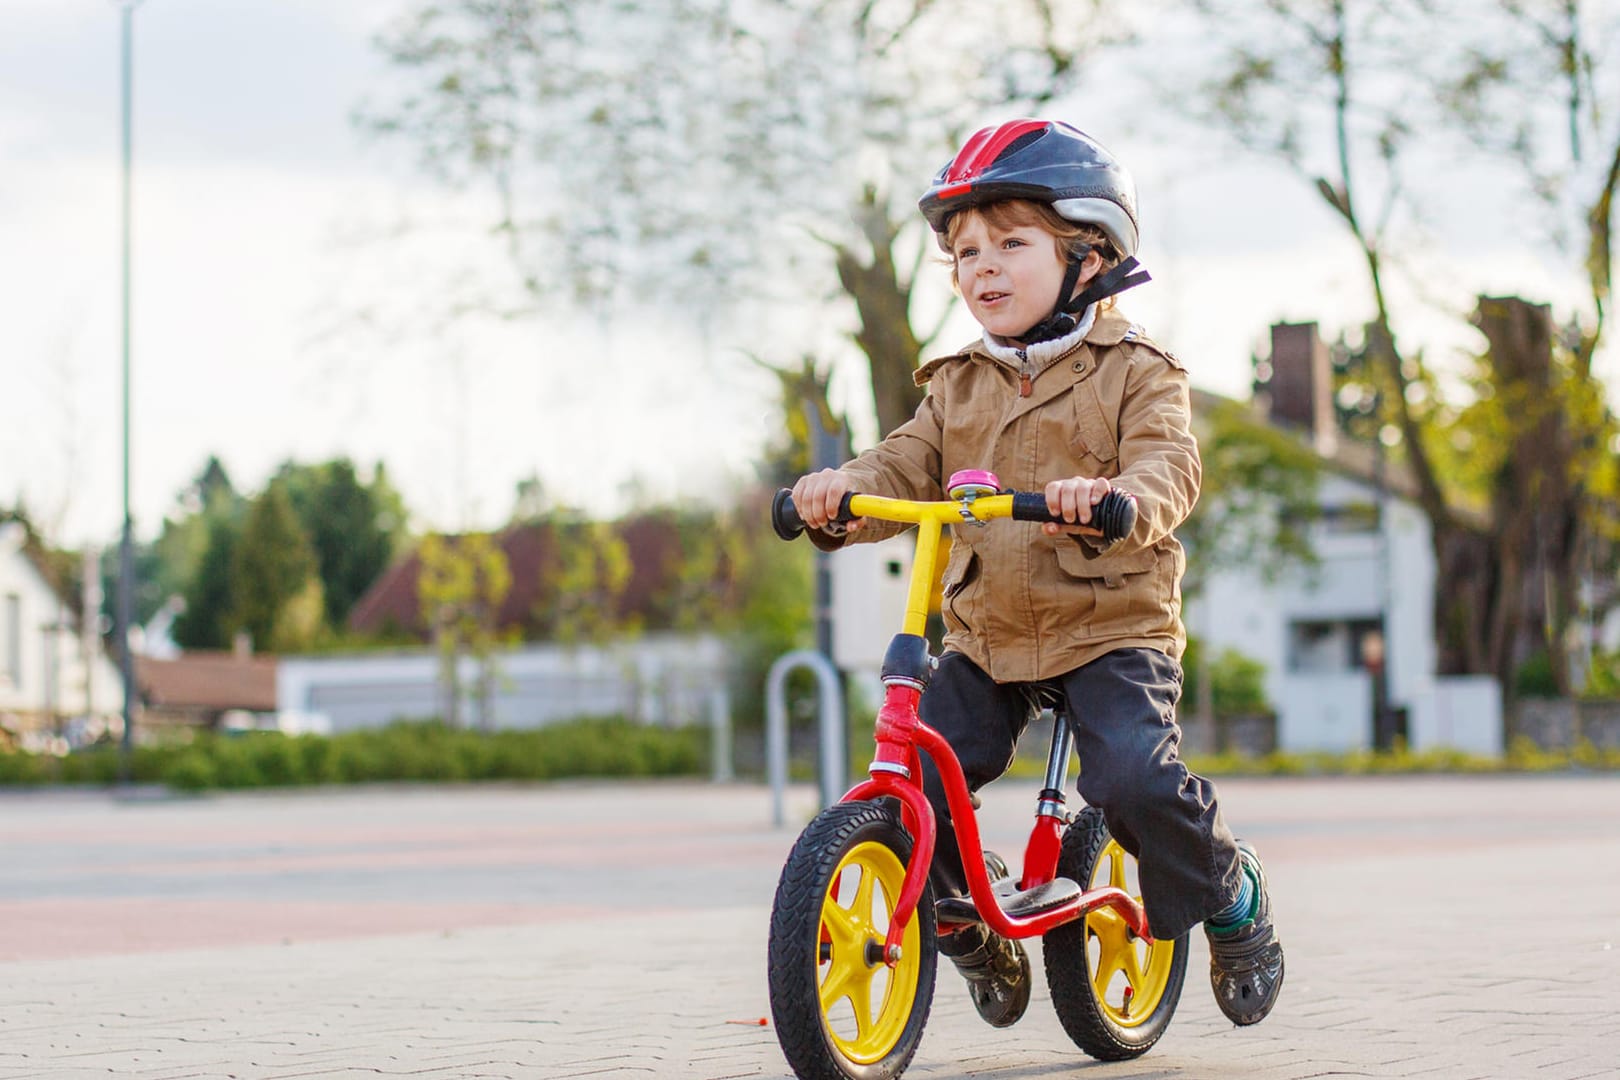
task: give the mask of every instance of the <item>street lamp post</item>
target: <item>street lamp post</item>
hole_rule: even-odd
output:
[[[116,613],[116,639],[119,646],[124,702],[119,779],[126,784],[132,779],[132,756],[135,706],[137,692],[130,638],[133,618],[134,570],[131,501],[130,437],[131,241],[132,106],[132,49],[133,11],[142,0],[114,0],[121,15],[121,121],[122,143],[121,200],[122,444],[122,521]]]

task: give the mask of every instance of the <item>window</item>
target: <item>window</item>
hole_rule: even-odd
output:
[[[1348,535],[1377,533],[1380,528],[1380,508],[1377,503],[1354,502],[1331,507],[1322,507],[1321,520],[1323,527],[1329,534]]]
[[[1381,667],[1384,660],[1382,624],[1378,619],[1350,619],[1333,621],[1300,621],[1291,623],[1289,641],[1289,667],[1291,671],[1306,673],[1344,672]]]

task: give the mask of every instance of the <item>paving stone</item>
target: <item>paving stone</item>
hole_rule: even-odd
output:
[[[0,794],[0,1079],[100,1077],[185,1078],[526,1077],[788,1078],[771,1026],[764,957],[769,908],[782,860],[814,808],[809,788],[790,791],[790,829],[769,826],[769,792],[757,786],[657,783],[337,790],[128,802],[97,793]],[[1265,1024],[1238,1030],[1222,1019],[1208,991],[1206,945],[1194,932],[1184,998],[1163,1041],[1136,1062],[1093,1064],[1070,1044],[1049,1004],[1038,942],[1030,951],[1037,979],[1029,1014],[1012,1030],[989,1029],[976,1018],[957,973],[942,965],[929,1027],[907,1076],[1028,1080],[1074,1073],[1103,1080],[1232,1077],[1291,1080],[1331,1076],[1584,1080],[1620,1071],[1620,777],[1222,780],[1226,817],[1265,857],[1289,969],[1282,1002]],[[1022,851],[1034,786],[1011,779],[988,789],[981,823],[990,846]]]

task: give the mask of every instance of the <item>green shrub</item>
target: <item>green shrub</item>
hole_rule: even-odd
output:
[[[47,782],[44,765],[46,759],[41,756],[20,751],[2,751],[0,755],[0,783],[9,786],[33,785]]]
[[[228,737],[199,740],[197,747],[211,753],[217,786],[230,789],[243,789],[261,786],[263,782],[251,738]]]
[[[1207,665],[1214,713],[1219,716],[1253,715],[1270,713],[1273,709],[1265,694],[1264,683],[1266,670],[1264,664],[1229,647],[1211,658]],[[1182,709],[1190,713],[1197,708],[1199,690],[1201,642],[1195,638],[1189,640],[1182,662],[1184,681]]]
[[[1515,670],[1513,677],[1515,696],[1523,698],[1555,698],[1561,696],[1554,673],[1552,662],[1548,653],[1541,651],[1530,656]]]
[[[162,782],[175,790],[193,792],[204,790],[218,786],[218,776],[211,756],[201,748],[189,749],[172,760],[162,777]]]
[[[303,755],[291,739],[278,733],[257,733],[243,740],[248,748],[260,782],[268,786],[289,786],[307,783]]]
[[[1599,650],[1592,658],[1585,682],[1581,689],[1580,696],[1586,699],[1611,699],[1620,698],[1620,651],[1603,651]]]

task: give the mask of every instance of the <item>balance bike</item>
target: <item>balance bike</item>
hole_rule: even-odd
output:
[[[1064,807],[1073,736],[1061,716],[1054,722],[1048,761],[1019,878],[1012,877],[994,856],[988,869],[975,816],[976,800],[948,743],[918,717],[918,702],[933,665],[924,632],[941,533],[946,523],[980,525],[999,518],[1051,522],[1044,494],[1004,491],[990,472],[964,471],[950,477],[947,501],[927,502],[846,495],[837,521],[866,517],[918,526],[903,630],[891,642],[883,663],[884,700],[875,723],[876,748],[868,777],[812,820],[798,838],[783,869],[773,903],[768,950],[769,993],[774,1023],[785,1057],[800,1080],[891,1080],[903,1073],[919,1046],[934,996],[938,937],[977,922],[1009,938],[1041,937],[1051,1001],[1067,1034],[1085,1054],[1104,1060],[1126,1060],[1148,1051],[1166,1031],[1182,991],[1188,956],[1187,934],[1166,942],[1150,936],[1131,858],[1110,835],[1099,810],[1088,806],[1070,814]],[[971,894],[936,904],[928,877],[936,836],[935,814],[921,787],[920,753],[927,753],[941,774]],[[1096,533],[1110,540],[1128,535],[1136,520],[1135,499],[1114,490],[1091,510]],[[772,525],[783,540],[797,537],[805,527],[785,490],[773,502]]]

